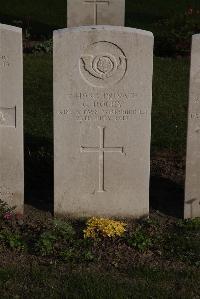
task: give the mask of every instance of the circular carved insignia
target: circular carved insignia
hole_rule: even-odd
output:
[[[83,78],[86,82],[94,87],[106,87],[117,83],[122,80],[126,72],[127,68],[127,60],[122,50],[116,45],[112,43],[104,41],[100,41],[92,44],[88,46],[83,54],[80,59],[80,72]]]

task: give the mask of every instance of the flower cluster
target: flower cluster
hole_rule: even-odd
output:
[[[14,213],[12,210],[11,212],[7,211],[6,213],[5,211],[5,215],[4,213],[2,219],[7,222],[13,222],[13,223],[15,222],[19,224],[20,225],[22,225],[24,222],[23,217],[24,216],[18,213]]]
[[[125,229],[126,225],[127,224],[119,221],[110,220],[112,219],[100,218],[93,217],[87,221],[87,227],[84,231],[84,237],[87,238],[91,238],[95,239],[99,237],[114,237],[123,235],[123,233],[127,230]]]
[[[191,7],[190,6],[186,12],[186,15],[199,15],[200,14],[200,10],[199,9],[195,9]]]
[[[9,212],[7,212],[3,215],[3,219],[8,221],[12,219],[13,217],[13,213]]]

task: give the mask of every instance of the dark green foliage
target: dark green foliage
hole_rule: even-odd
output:
[[[60,255],[59,251],[62,251],[63,247],[67,247],[67,250],[70,245],[70,242],[67,241],[72,241],[75,234],[75,231],[70,223],[60,220],[56,219],[54,220],[53,220],[51,229],[44,231],[39,237],[39,239],[36,244],[36,250],[41,254],[44,256],[47,255],[57,254]]]
[[[50,231],[46,231],[40,235],[38,242],[37,242],[35,247],[38,252],[43,256],[50,255],[54,253],[54,245],[57,239],[55,235]]]
[[[200,219],[198,216],[197,218],[191,219],[181,220],[178,222],[177,223],[177,227],[181,229],[186,232],[189,231],[200,231]]]
[[[58,219],[54,219],[52,222],[51,228],[45,231],[41,234],[36,242],[35,249],[38,254],[44,256],[51,256],[55,258],[61,259],[62,261],[69,262],[90,262],[94,260],[94,256],[92,253],[91,248],[92,242],[78,237],[75,230],[72,225],[68,222],[63,220]]]
[[[65,240],[69,240],[73,238],[74,237],[76,233],[72,225],[68,222],[62,220],[56,219],[54,220],[53,221],[53,231],[55,235],[56,236],[61,238]]]
[[[82,247],[77,248],[77,244],[74,243],[72,248],[68,247],[67,247],[63,249],[63,250],[59,252],[59,257],[62,261],[69,262],[91,262],[95,260],[95,257],[91,250],[86,248],[85,249]]]
[[[1,200],[0,201],[0,220],[2,220],[6,214],[12,214],[13,210],[14,212],[15,207],[9,207],[7,203],[6,203]]]
[[[13,250],[24,251],[26,249],[26,245],[22,238],[22,236],[17,232],[13,232],[8,229],[2,229],[4,230],[0,231],[0,242],[2,242],[9,248]]]
[[[151,248],[152,242],[151,238],[148,235],[140,226],[138,229],[129,236],[127,242],[129,245],[142,252],[149,250]]]
[[[36,45],[32,48],[31,52],[35,54],[44,53],[51,53],[52,55],[53,51],[53,40],[51,39],[49,40],[47,40],[40,43]]]

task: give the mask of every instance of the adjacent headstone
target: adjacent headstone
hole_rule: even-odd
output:
[[[125,18],[125,0],[67,0],[67,27],[75,27],[87,25],[107,25],[124,26]]]
[[[200,217],[200,34],[193,35],[192,42],[191,63],[190,78],[189,108],[188,115],[187,157],[186,162],[186,176],[185,191],[185,195],[184,218],[191,218]]]
[[[0,24],[0,170],[0,200],[6,202],[11,206],[16,206],[16,211],[22,213],[23,211],[24,194],[23,145],[23,77],[22,46],[22,30],[19,28]]]
[[[152,83],[153,59],[153,36],[150,32],[128,28],[105,26],[94,26],[59,30],[54,32],[54,117],[55,201],[55,213],[72,216],[121,216],[140,217],[148,214],[149,208],[150,141],[151,121]]]

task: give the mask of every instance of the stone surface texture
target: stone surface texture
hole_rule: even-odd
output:
[[[0,199],[5,202],[6,202],[11,206],[16,206],[16,211],[23,214],[24,192],[23,142],[23,76],[22,45],[22,30],[19,28],[0,24],[0,168],[1,166],[0,175]]]
[[[191,218],[200,217],[200,34],[196,34],[198,35],[193,35],[192,42],[191,62],[190,77],[189,105],[188,116],[187,148],[186,169],[185,194],[184,217]]]
[[[55,180],[55,213],[73,216],[90,216],[97,215],[101,216],[138,217],[149,215],[149,189],[150,155],[151,114],[152,92],[153,52],[153,36],[150,32],[129,28],[109,26],[97,26],[58,30],[54,32],[54,130]]]
[[[107,25],[124,26],[125,18],[125,0],[67,0],[67,27],[74,27],[92,25]]]

